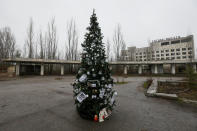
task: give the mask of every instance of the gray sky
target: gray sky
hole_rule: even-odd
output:
[[[122,29],[127,46],[133,46],[142,47],[147,46],[147,41],[148,39],[152,40],[157,39],[175,36],[184,36],[192,33],[195,37],[195,42],[197,39],[197,0],[0,0],[0,28],[7,26],[11,27],[12,30],[15,35],[19,47],[22,47],[24,43],[26,35],[26,29],[29,23],[30,16],[32,17],[34,22],[35,28],[35,32],[39,32],[41,28],[44,32],[46,30],[48,21],[53,17],[56,17],[56,22],[59,40],[59,45],[63,45],[65,42],[65,38],[66,34],[65,31],[67,23],[71,18],[74,18],[76,22],[80,37],[80,44],[83,40],[83,36],[89,23],[89,18],[92,13],[92,9],[95,8],[102,31],[104,35],[104,43],[108,37],[112,43],[112,37],[115,26],[120,22]]]

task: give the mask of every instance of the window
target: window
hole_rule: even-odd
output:
[[[177,57],[177,59],[180,59],[180,57]]]
[[[159,53],[159,51],[156,51],[156,53]]]
[[[165,52],[169,52],[169,50],[165,50]]]
[[[192,54],[192,51],[189,51],[188,54]]]
[[[170,60],[170,58],[168,57],[166,57],[166,60]]]
[[[186,59],[186,56],[182,56],[182,59]]]
[[[182,51],[186,51],[186,48],[182,48]]]
[[[161,56],[164,56],[164,54],[161,54]]]
[[[169,54],[166,54],[166,56],[169,56]]]
[[[171,41],[171,44],[179,44],[180,42],[180,40],[175,40],[177,41]]]
[[[171,53],[171,55],[175,55],[175,53]]]
[[[164,50],[161,50],[161,53],[164,53]]]
[[[189,47],[188,50],[192,50],[192,47]]]
[[[161,60],[164,60],[164,58],[161,58]]]
[[[160,57],[160,55],[157,55],[157,57]]]
[[[182,52],[182,55],[186,55],[186,52]]]
[[[164,42],[160,44],[162,45],[161,46],[169,45],[169,42]]]
[[[173,60],[176,58],[174,57],[170,58]]]
[[[174,52],[174,49],[171,49],[171,52]]]
[[[179,52],[177,53],[176,54],[176,55],[180,55],[180,52]]]
[[[138,53],[135,54],[138,55]]]
[[[141,55],[142,55],[141,51],[140,54]]]
[[[179,47],[177,50],[176,48],[176,51],[180,51]]]

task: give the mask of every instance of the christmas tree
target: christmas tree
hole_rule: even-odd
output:
[[[118,93],[112,89],[113,84],[113,80],[111,77],[110,68],[109,70],[109,65],[106,61],[105,49],[104,44],[102,41],[103,37],[101,30],[97,21],[96,15],[94,10],[93,13],[90,19],[90,25],[91,26],[87,27],[88,32],[85,35],[85,39],[83,43],[82,44],[83,50],[82,55],[81,66],[78,71],[76,78],[77,78],[74,84],[73,85],[73,89],[76,107],[81,117],[84,118],[101,122],[108,117],[111,113],[115,104],[115,97]]]

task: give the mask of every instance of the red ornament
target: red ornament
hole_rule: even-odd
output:
[[[105,116],[103,114],[103,119],[105,119]]]
[[[98,116],[96,114],[94,117],[94,121],[97,122],[98,120]]]

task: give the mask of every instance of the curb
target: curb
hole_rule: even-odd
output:
[[[145,92],[145,96],[152,97],[159,97],[167,99],[176,100],[180,100],[186,103],[195,104],[197,105],[197,101],[183,98],[178,97],[176,94],[171,94],[161,93],[157,93],[157,87],[158,89],[157,80],[153,80],[151,84],[147,90]]]
[[[155,96],[159,97],[173,100],[177,100],[178,98],[179,97],[175,94],[171,94],[161,93],[155,93]]]
[[[179,98],[180,100],[186,103],[196,104],[197,106],[197,101],[193,100],[191,100],[183,98]]]
[[[146,92],[146,96],[155,97],[159,97],[168,99],[177,100],[178,98],[179,97],[175,94],[171,94],[161,93],[157,93],[158,88],[158,84],[157,80],[154,79],[151,84],[147,91]]]

